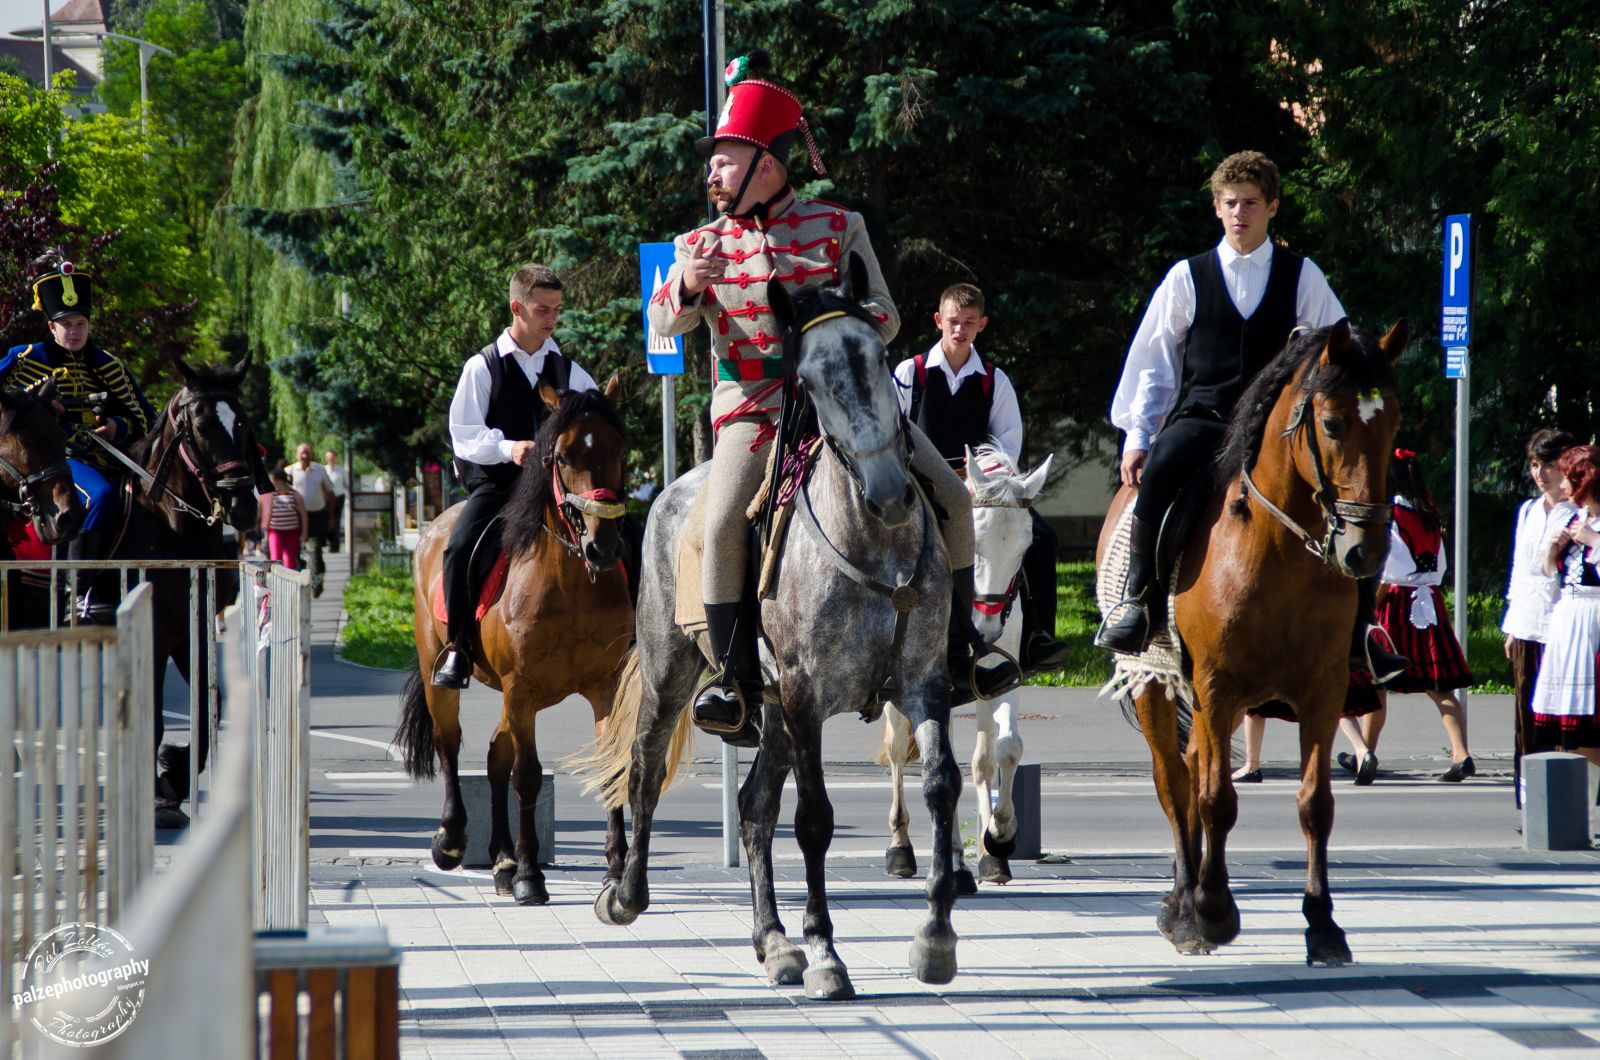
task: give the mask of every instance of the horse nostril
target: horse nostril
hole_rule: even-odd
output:
[[[915,486],[908,482],[903,495],[903,502],[908,509],[913,508],[916,501],[916,495]]]

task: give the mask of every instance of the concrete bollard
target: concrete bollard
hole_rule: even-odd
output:
[[[1524,847],[1529,850],[1570,850],[1590,848],[1589,823],[1590,790],[1588,760],[1580,755],[1561,752],[1542,752],[1522,757],[1522,770],[1525,787],[1523,814]]]
[[[1041,826],[1042,812],[1040,769],[1038,764],[1019,764],[1013,783],[1012,795],[1018,825],[1016,849],[1011,858],[1018,860],[1036,860],[1042,856]]]
[[[489,841],[492,823],[490,789],[486,770],[461,770],[459,775],[463,801],[468,817],[468,837],[463,866],[469,868],[492,868]],[[538,864],[554,865],[555,817],[554,774],[544,773],[535,809],[535,827],[538,844]],[[516,839],[518,804],[513,785],[508,784],[508,809],[513,843]]]

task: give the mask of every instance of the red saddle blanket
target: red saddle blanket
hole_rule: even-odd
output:
[[[475,611],[475,620],[480,622],[497,599],[504,585],[508,568],[508,558],[502,550],[486,575],[480,590]],[[437,621],[444,624],[448,619],[444,596],[441,571],[433,580],[430,597],[433,614]]]
[[[50,560],[52,556],[52,547],[43,543],[37,534],[31,520],[17,517],[5,517],[0,524],[13,556],[19,560]]]

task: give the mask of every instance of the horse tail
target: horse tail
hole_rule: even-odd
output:
[[[428,708],[420,667],[413,667],[401,693],[401,717],[393,738],[393,743],[402,750],[405,772],[414,779],[433,779],[436,774],[437,763],[432,716]]]
[[[592,744],[563,763],[581,777],[583,792],[595,794],[608,811],[628,803],[634,751],[644,698],[644,680],[637,648],[632,648],[626,656],[610,712]],[[660,795],[668,791],[683,770],[692,742],[691,711],[683,709],[669,739]]]
[[[890,704],[887,704],[884,714],[885,726],[883,738],[875,758],[877,764],[886,767],[891,765],[890,750],[893,738],[892,727],[899,726],[911,731],[910,721]],[[920,761],[920,748],[914,736],[912,731],[906,764]]]
[[[1180,749],[1187,748],[1193,727],[1193,703],[1187,695],[1175,694],[1169,697],[1173,703],[1178,745]],[[1115,698],[1127,723],[1137,730],[1142,731],[1134,697],[1130,692],[1124,692]]]

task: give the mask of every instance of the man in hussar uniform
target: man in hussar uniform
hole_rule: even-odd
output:
[[[704,322],[709,328],[718,378],[710,409],[716,438],[706,496],[702,589],[712,653],[722,672],[693,705],[696,723],[738,745],[754,745],[759,737],[753,710],[736,733],[741,714],[735,682],[750,703],[759,700],[761,680],[756,643],[757,610],[745,596],[748,556],[746,511],[762,480],[779,410],[783,347],[782,329],[768,305],[767,285],[774,281],[790,286],[838,285],[853,254],[865,264],[870,299],[865,306],[886,343],[896,335],[900,321],[860,215],[833,203],[798,198],[789,182],[787,160],[802,135],[815,172],[825,175],[797,96],[770,79],[764,52],[732,60],[725,75],[730,89],[714,135],[699,140],[697,151],[708,160],[707,191],[723,216],[675,239],[676,262],[648,306],[651,327],[665,335],[685,334]],[[950,670],[963,692],[973,651],[984,649],[971,623],[973,546],[970,501],[964,487],[921,432],[912,427],[912,466],[932,483],[935,499],[948,517],[940,523],[954,572]],[[987,697],[1000,694],[1020,677],[1015,666],[1009,662],[976,670],[977,692]]]

